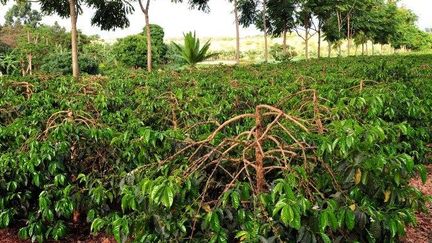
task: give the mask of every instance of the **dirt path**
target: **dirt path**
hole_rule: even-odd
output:
[[[401,241],[407,243],[432,243],[432,203],[429,207],[429,213],[417,213],[417,227],[408,227],[406,237]],[[428,178],[426,184],[423,184],[420,178],[417,178],[412,181],[411,184],[420,190],[425,194],[432,196],[432,164],[428,168]]]

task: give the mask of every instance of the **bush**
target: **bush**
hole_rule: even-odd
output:
[[[279,44],[274,44],[270,49],[270,53],[276,61],[283,62],[288,62],[298,55],[294,48],[290,46],[287,46],[285,51],[284,52],[283,46]]]
[[[0,42],[0,55],[3,55],[12,51],[11,47],[8,45],[2,42]]]
[[[41,67],[41,71],[49,73],[54,73],[66,75],[72,74],[72,61],[70,52],[64,52],[62,53],[53,53],[49,55],[44,59],[44,63]],[[91,74],[98,74],[98,64],[95,59],[94,59],[88,55],[84,54],[79,54],[79,63],[80,71],[84,73]]]
[[[424,166],[430,154],[432,98],[431,65],[432,56],[379,57],[315,60],[277,65],[215,67],[195,71],[150,73],[120,70],[105,78],[94,77],[76,82],[67,77],[45,78],[47,77],[0,78],[0,227],[21,226],[20,237],[41,241],[47,238],[61,239],[71,229],[96,232],[105,231],[113,235],[117,241],[158,242],[252,242],[280,240],[286,242],[393,242],[403,235],[405,226],[414,222],[416,210],[425,206],[425,197],[408,183],[418,173],[426,181]],[[258,168],[264,168],[263,191],[256,185]],[[394,76],[392,70],[402,65],[407,67]],[[265,157],[262,166],[257,163],[260,153]],[[381,66],[371,73],[364,71],[375,66]],[[258,113],[262,119],[257,126]]]
[[[132,35],[119,40],[114,44],[113,49],[114,54],[118,61],[122,63],[127,66],[137,68],[145,68],[147,65],[147,37],[146,39],[145,28],[144,32],[136,35]],[[163,30],[160,26],[156,25],[151,25],[152,47],[152,59],[154,65],[162,64],[166,63],[166,56],[168,48],[166,44],[163,42],[164,34]]]

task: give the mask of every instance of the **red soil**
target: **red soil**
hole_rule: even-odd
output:
[[[402,242],[409,243],[432,243],[432,204],[428,205],[429,211],[428,213],[417,213],[417,225],[413,227],[408,228],[406,231],[406,235]],[[428,176],[427,181],[424,185],[420,178],[412,179],[411,185],[417,188],[425,194],[432,196],[432,165],[427,167],[428,171]]]

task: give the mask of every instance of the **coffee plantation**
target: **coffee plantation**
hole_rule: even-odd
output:
[[[415,223],[415,211],[425,209],[428,198],[409,185],[409,180],[418,175],[426,181],[425,164],[430,162],[432,91],[432,55],[411,55],[324,59],[287,63],[229,67],[225,66],[178,71],[145,72],[117,69],[100,76],[84,76],[77,82],[72,77],[40,74],[26,77],[3,77],[0,81],[0,227],[19,227],[20,238],[42,242],[50,239],[59,240],[78,228],[91,233],[107,232],[119,242],[393,242],[404,235],[407,226]]]

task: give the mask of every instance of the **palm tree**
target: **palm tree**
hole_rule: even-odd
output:
[[[196,33],[189,32],[184,35],[184,46],[174,43],[172,43],[182,60],[192,67],[195,67],[197,63],[202,62],[218,54],[214,53],[208,54],[210,46],[210,41],[207,41],[201,48],[200,44],[200,40],[196,37]]]

